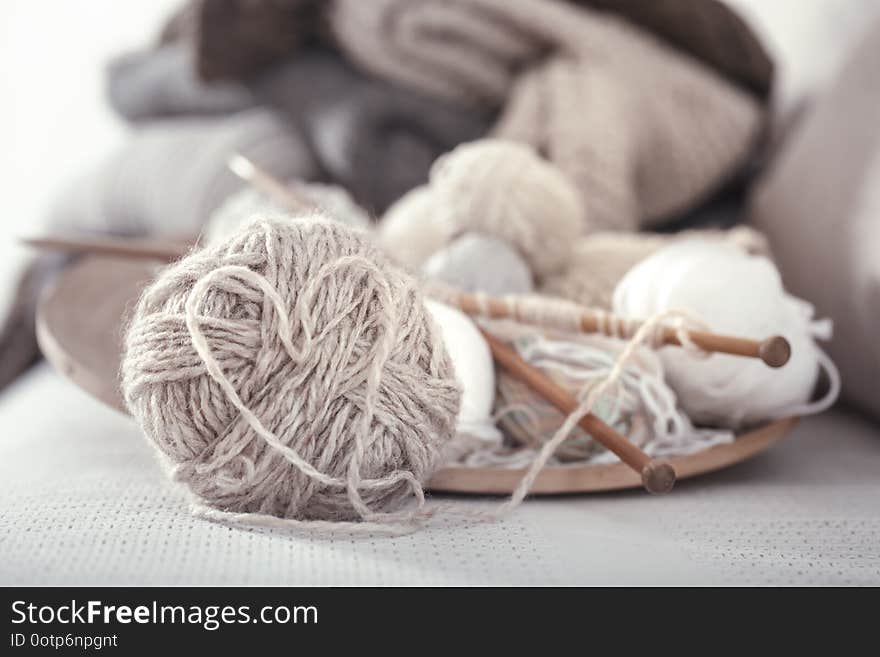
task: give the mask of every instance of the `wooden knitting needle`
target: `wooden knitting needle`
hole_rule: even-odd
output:
[[[783,336],[774,336],[761,340],[756,340],[701,331],[689,331],[688,335],[692,342],[705,351],[716,352],[761,359],[764,363],[773,368],[781,367],[787,363],[791,354],[790,343]],[[498,319],[513,318],[509,305],[504,299],[478,296],[461,292],[456,295],[456,306],[467,314]],[[585,333],[601,333],[601,319],[598,314],[585,309],[580,318],[580,328]],[[668,345],[682,345],[676,329],[668,327],[663,330],[663,344]]]
[[[692,342],[705,351],[716,352],[761,359],[768,367],[779,368],[786,364],[790,358],[791,350],[789,342],[783,336],[772,336],[761,341],[700,331],[688,331],[688,336]],[[300,210],[309,205],[294,195],[285,185],[241,155],[236,155],[229,159],[229,168],[242,178],[295,210]],[[480,315],[484,306],[474,295],[459,293],[457,306],[466,313]],[[580,321],[582,331],[586,333],[600,333],[600,318],[595,314],[585,310]],[[490,298],[487,302],[490,317],[510,317],[509,308],[503,300]],[[666,327],[663,332],[663,344],[682,346],[677,329]]]
[[[104,255],[172,261],[178,259],[187,253],[192,244],[187,242],[175,242],[167,240],[155,240],[140,238],[117,238],[69,236],[22,237],[21,242],[32,247],[78,254]],[[300,199],[278,180],[260,168],[247,158],[239,154],[235,154],[227,160],[227,165],[232,172],[290,209],[297,211],[311,206]]]
[[[24,242],[33,246],[79,253],[98,253],[131,257],[177,259],[186,253],[188,247],[147,240],[121,240],[44,237],[24,239]],[[688,335],[692,342],[704,350],[748,357],[759,358],[770,367],[777,368],[788,362],[791,352],[790,344],[783,336],[773,336],[761,341],[700,331],[689,331]],[[276,178],[240,154],[235,154],[226,162],[232,172],[294,211],[310,208],[310,204],[298,197]],[[482,298],[462,292],[457,295],[457,306],[463,311],[472,315],[482,315],[485,308],[490,318],[510,318],[511,314],[508,304],[502,299]],[[581,330],[587,333],[601,332],[600,319],[596,314],[585,311],[580,318]],[[663,343],[669,345],[682,345],[676,329],[666,327],[663,333]]]
[[[165,261],[172,261],[184,256],[193,245],[189,243],[180,243],[168,240],[155,240],[140,238],[115,238],[111,237],[50,235],[39,237],[25,237],[20,239],[22,243],[36,248],[59,251],[74,254],[83,254],[117,256],[128,258],[138,258]]]
[[[590,412],[579,421],[578,425],[621,459],[621,461],[640,474],[645,489],[652,493],[661,494],[671,490],[676,480],[676,474],[673,466],[666,461],[655,460],[594,414]],[[537,369],[524,360],[511,348],[481,328],[482,333],[488,344],[495,361],[502,368],[525,384],[563,413],[567,415],[573,412],[579,404],[570,394]]]
[[[292,192],[284,184],[267,172],[260,168],[250,160],[240,154],[236,154],[229,158],[227,165],[231,171],[244,180],[293,211],[301,211],[313,207],[311,204],[298,197]]]
[[[136,258],[175,260],[186,254],[190,245],[159,240],[82,237],[47,236],[23,238],[22,242],[35,247],[81,254],[100,254]],[[691,340],[699,347],[709,352],[716,352],[760,359],[770,367],[779,368],[789,361],[791,350],[788,340],[781,336],[774,336],[761,340],[756,340],[701,331],[688,331]],[[495,319],[515,319],[507,302],[503,299],[457,292],[453,304],[467,314]],[[586,333],[600,333],[601,321],[597,314],[585,309],[580,319],[581,330]],[[681,345],[676,329],[666,327],[663,333],[663,342],[667,345]]]

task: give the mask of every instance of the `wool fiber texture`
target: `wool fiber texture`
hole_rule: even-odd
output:
[[[224,242],[193,253],[164,270],[139,301],[126,336],[122,375],[126,404],[177,479],[212,509],[304,521],[389,521],[408,498],[423,501],[421,486],[436,468],[441,450],[453,435],[461,396],[448,354],[426,310],[415,280],[387,260],[362,232],[319,217],[292,221],[261,219],[247,225]]]

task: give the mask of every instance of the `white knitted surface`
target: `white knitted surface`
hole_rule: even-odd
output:
[[[275,531],[243,531],[191,518],[182,492],[166,482],[147,445],[130,420],[98,404],[42,364],[0,398],[0,584],[261,584],[318,585],[759,584],[880,584],[880,432],[874,425],[838,411],[803,421],[787,441],[749,463],[706,477],[682,483],[662,499],[639,492],[529,500],[509,521],[462,526],[443,520],[416,534],[397,538],[314,538]],[[454,498],[468,505],[493,503]]]

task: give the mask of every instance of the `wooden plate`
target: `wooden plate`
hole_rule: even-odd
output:
[[[43,294],[37,311],[37,334],[40,345],[47,359],[62,373],[101,401],[127,414],[119,391],[118,376],[124,318],[130,313],[142,289],[154,276],[157,267],[147,261],[104,257],[87,257],[65,270]],[[714,471],[745,460],[763,451],[782,439],[796,423],[796,417],[771,423],[739,436],[733,443],[714,447],[693,455],[670,458],[680,479]],[[602,465],[575,465],[547,467],[540,473],[533,487],[533,493],[548,494],[603,491],[642,487],[639,476],[621,463]],[[429,485],[433,491],[492,494],[510,493],[520,479],[523,470],[500,468],[446,467],[437,472]]]

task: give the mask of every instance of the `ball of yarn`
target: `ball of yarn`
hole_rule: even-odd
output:
[[[517,294],[526,294],[532,292],[533,288],[532,276],[528,266],[516,250],[500,239],[485,235],[468,234],[460,237],[430,257],[422,268],[423,275],[430,279],[441,281],[465,291],[474,292],[482,292],[492,295]]]
[[[748,254],[733,244],[693,239],[674,243],[661,249],[631,269],[617,286],[613,299],[613,312],[626,317],[644,319],[664,310],[685,310],[697,316],[714,332],[758,339],[780,334],[790,341],[792,353],[789,362],[779,369],[770,368],[760,360],[717,353],[703,359],[678,348],[664,348],[660,352],[669,382],[678,395],[682,407],[697,422],[734,428],[777,417],[810,399],[819,374],[820,352],[814,341],[823,331],[822,323],[812,321],[812,306],[785,293],[779,272],[768,258]]]
[[[431,254],[444,246],[451,236],[447,227],[438,222],[435,211],[437,206],[427,185],[413,189],[404,195],[386,211],[379,226],[378,235],[379,244],[394,260],[414,270],[419,268]]]
[[[430,187],[439,222],[447,226],[447,234],[453,235],[465,232],[481,232],[503,239],[515,247],[526,259],[535,275],[539,278],[564,269],[571,255],[572,243],[581,232],[584,221],[584,210],[577,191],[560,170],[542,158],[529,146],[511,141],[484,139],[459,146],[436,161],[431,170]]]
[[[225,239],[254,216],[289,215],[290,209],[275,199],[252,187],[246,187],[228,197],[224,203],[211,215],[203,233],[207,243],[216,243]],[[294,182],[288,185],[297,198],[314,205],[317,209],[327,216],[355,228],[367,228],[370,223],[369,217],[364,209],[360,207],[342,187],[319,183]]]
[[[433,472],[442,449],[454,433],[460,397],[451,361],[422,300],[416,281],[391,263],[363,234],[334,221],[311,217],[294,220],[257,219],[222,242],[195,252],[163,270],[139,300],[127,332],[122,366],[123,390],[129,410],[172,468],[173,476],[209,506],[226,511],[267,514],[290,519],[333,521],[367,519],[399,506]]]
[[[444,345],[451,358],[456,377],[462,390],[461,402],[457,422],[457,432],[492,442],[499,442],[500,435],[491,419],[495,393],[494,365],[488,346],[471,319],[455,308],[433,300],[427,299],[425,305],[440,329]]]

